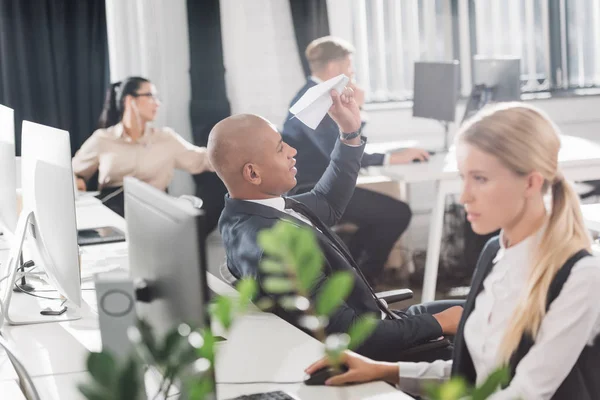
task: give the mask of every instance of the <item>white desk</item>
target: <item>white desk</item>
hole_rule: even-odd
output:
[[[81,311],[82,319],[75,321],[24,326],[5,326],[2,331],[4,336],[17,350],[26,370],[32,378],[43,400],[56,400],[83,399],[76,386],[87,379],[85,362],[89,351],[100,351],[101,343],[97,313],[88,304],[95,304],[95,292],[83,291],[84,303]],[[322,344],[274,315],[255,312],[237,321],[226,342],[218,347],[216,364],[217,382],[251,382],[256,381],[279,382],[301,382],[304,377],[303,369],[323,355]],[[225,399],[245,394],[275,390],[283,390],[294,394],[300,399],[334,399],[343,394],[349,399],[411,399],[406,395],[381,381],[347,388],[308,387],[300,383],[292,384],[217,384],[218,398]],[[92,201],[77,205],[78,228],[88,228],[111,225],[125,230],[125,221],[100,204]],[[0,353],[0,383],[12,386],[16,377],[5,356]],[[14,294],[15,307],[31,307],[38,299],[22,294]],[[213,277],[209,277],[209,286],[219,293],[230,293],[232,289]],[[104,245],[107,252],[111,251],[110,245]],[[0,251],[0,260],[4,255]]]
[[[0,381],[0,391],[2,399],[17,400],[26,400],[26,399],[16,381],[12,380],[7,380],[5,381]]]
[[[446,196],[452,194],[459,194],[461,190],[461,180],[457,169],[454,153],[439,153],[432,156],[428,162],[409,165],[378,167],[370,167],[368,173],[372,175],[384,175],[396,180],[411,183],[432,181],[436,183],[436,201],[431,214],[431,221],[428,240],[422,299],[423,302],[435,300],[435,293],[443,228],[443,224]],[[579,181],[600,179],[600,145],[587,139],[569,136],[562,136],[562,146],[559,156],[559,164],[566,178],[572,181]]]

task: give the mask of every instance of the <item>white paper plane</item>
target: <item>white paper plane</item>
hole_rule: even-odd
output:
[[[298,119],[310,128],[314,130],[324,118],[333,103],[330,93],[333,88],[341,94],[350,79],[343,74],[338,76],[310,88],[306,92],[289,110]]]

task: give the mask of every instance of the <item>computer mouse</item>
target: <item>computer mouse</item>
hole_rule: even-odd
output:
[[[420,159],[416,158],[411,161],[414,163],[420,163],[423,161]]]
[[[305,385],[311,386],[324,385],[326,381],[330,378],[344,373],[348,371],[347,366],[343,365],[339,369],[335,369],[330,366],[324,367],[316,371],[312,374],[304,381]]]

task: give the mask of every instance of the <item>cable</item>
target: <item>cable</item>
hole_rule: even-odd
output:
[[[62,298],[60,297],[50,297],[42,296],[31,293],[24,290],[15,282],[15,286],[20,292],[28,295],[33,297],[50,300],[62,300]]]

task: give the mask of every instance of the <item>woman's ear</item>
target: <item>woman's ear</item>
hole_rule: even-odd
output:
[[[261,179],[260,171],[256,165],[251,163],[246,163],[243,167],[242,173],[245,180],[250,183],[254,185],[260,185],[262,180]]]
[[[528,198],[541,192],[545,182],[545,178],[538,172],[534,171],[527,175],[525,180],[526,184],[526,189],[525,194]]]

